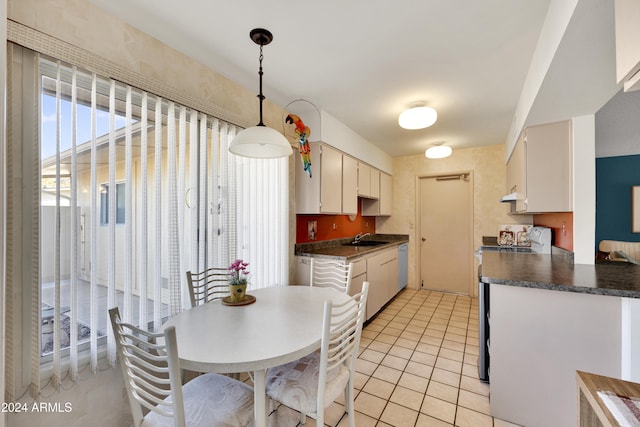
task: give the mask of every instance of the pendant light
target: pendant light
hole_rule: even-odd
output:
[[[263,120],[263,101],[265,98],[262,92],[262,79],[263,73],[262,68],[263,52],[262,54],[263,46],[268,45],[273,39],[272,33],[265,29],[259,28],[251,30],[250,35],[251,40],[260,46],[259,67],[259,92],[260,120],[256,126],[245,129],[238,133],[231,142],[229,146],[229,151],[239,156],[255,158],[273,158],[286,157],[292,154],[292,149],[286,137],[279,132],[264,125]]]
[[[433,125],[437,119],[437,111],[430,107],[425,106],[424,102],[414,104],[411,108],[404,111],[399,115],[398,122],[401,128],[412,130],[425,128]]]

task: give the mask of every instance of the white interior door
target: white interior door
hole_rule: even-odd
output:
[[[432,290],[469,294],[471,283],[472,237],[472,186],[468,173],[450,176],[421,178],[419,182],[420,192],[420,272],[422,288]]]

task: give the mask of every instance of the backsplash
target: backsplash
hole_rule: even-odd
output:
[[[348,215],[296,215],[296,243],[302,243],[352,237],[359,233],[367,233],[375,234],[375,216],[361,216],[361,210],[360,203],[358,203],[358,213],[352,222]]]
[[[553,213],[537,214],[533,216],[534,221],[534,225],[548,227],[552,229],[553,237],[553,245],[568,251],[573,251],[573,212],[563,212],[561,213]]]

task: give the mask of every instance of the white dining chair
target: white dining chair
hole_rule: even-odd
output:
[[[222,375],[210,373],[198,376],[182,386],[175,327],[167,327],[163,333],[153,333],[121,321],[119,311],[117,307],[108,310],[117,346],[117,350],[135,426],[140,427],[224,427],[253,425],[253,389],[246,384]],[[165,343],[158,344],[159,339]]]
[[[364,319],[369,283],[364,281],[361,293],[355,295],[343,304],[334,304],[330,301],[325,301],[321,349],[296,361],[269,369],[266,379],[266,392],[268,397],[301,413],[301,423],[305,423],[307,415],[316,419],[316,426],[324,426],[324,410],[344,392],[347,413],[350,427],[355,427],[354,400],[354,383],[355,367]]]
[[[198,273],[187,271],[187,282],[191,304],[192,307],[203,304],[207,302],[223,298],[230,295],[228,283],[229,281],[229,271],[225,268],[210,268]]]
[[[350,289],[352,276],[353,263],[346,264],[343,262],[333,260],[317,259],[312,257],[310,265],[310,286],[325,287],[331,288],[348,294]]]

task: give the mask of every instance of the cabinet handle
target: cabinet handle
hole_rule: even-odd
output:
[[[426,240],[426,238],[422,237],[421,240],[423,242],[427,241]]]

